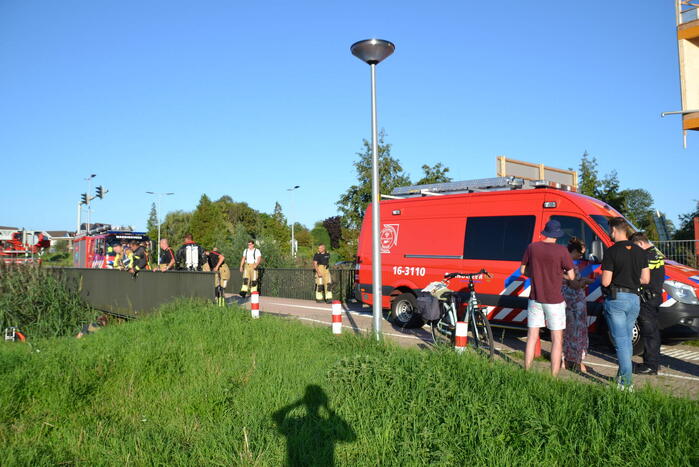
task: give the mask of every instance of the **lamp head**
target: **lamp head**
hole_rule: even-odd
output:
[[[392,54],[395,50],[395,45],[388,41],[380,39],[367,39],[354,43],[351,47],[352,54],[363,61],[371,65],[376,65]]]

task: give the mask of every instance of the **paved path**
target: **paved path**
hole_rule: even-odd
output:
[[[661,350],[661,370],[658,376],[647,376],[633,375],[636,387],[650,385],[679,396],[699,399],[699,348],[685,345],[663,346]],[[300,320],[313,325],[326,326],[330,333],[331,315],[331,305],[310,301],[261,296],[260,313],[270,313]],[[561,377],[582,380],[605,385],[615,377],[617,366],[614,351],[606,343],[592,341],[590,352],[585,361],[590,370],[588,374],[580,375],[562,369]],[[524,350],[526,341],[524,332],[493,328],[496,344],[497,358],[522,367]],[[432,348],[431,334],[427,326],[419,329],[401,329],[384,320],[382,330],[385,336],[404,346],[428,349]],[[371,309],[360,304],[343,304],[343,332],[366,333],[371,332]],[[249,303],[237,296],[230,296],[229,301],[240,303],[249,309]],[[536,368],[542,371],[548,371],[548,361],[537,361]],[[545,357],[550,349],[550,342],[542,340],[542,349]],[[640,357],[634,357],[634,361],[641,361]]]

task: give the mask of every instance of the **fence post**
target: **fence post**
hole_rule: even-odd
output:
[[[334,300],[332,303],[332,333],[336,335],[341,334],[342,330],[342,306],[340,300]]]
[[[693,221],[694,231],[694,251],[696,260],[698,268],[699,266],[699,217],[694,217]]]
[[[454,346],[456,353],[461,353],[465,350],[467,343],[468,339],[467,334],[467,322],[457,322],[456,324]]]
[[[253,319],[258,319],[259,317],[259,292],[256,291],[251,293],[251,315]]]

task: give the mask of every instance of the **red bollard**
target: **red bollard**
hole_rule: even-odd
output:
[[[467,333],[467,322],[457,322],[455,332],[455,336],[454,347],[456,352],[460,353],[464,352],[468,342]]]
[[[258,319],[260,315],[259,314],[259,292],[256,291],[251,293],[251,315],[253,319]]]
[[[337,335],[341,334],[342,330],[342,308],[340,300],[334,300],[332,303],[332,330],[333,334]]]

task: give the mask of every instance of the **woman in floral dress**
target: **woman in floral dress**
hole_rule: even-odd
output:
[[[564,333],[564,345],[563,350],[566,368],[573,370],[588,371],[583,362],[588,348],[588,330],[585,287],[592,282],[592,279],[581,277],[577,264],[575,267],[575,280],[565,280],[562,289],[566,304],[566,327]],[[572,236],[567,247],[574,262],[583,258],[585,251],[585,246],[584,242]]]

